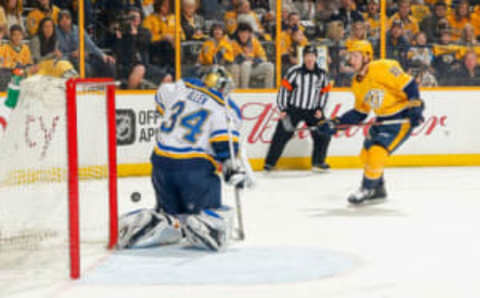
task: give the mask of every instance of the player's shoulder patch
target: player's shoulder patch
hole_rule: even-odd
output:
[[[399,76],[403,71],[400,65],[396,60],[386,59],[379,59],[381,60],[377,60],[370,63],[369,67],[372,73],[379,75],[390,73],[395,76]]]

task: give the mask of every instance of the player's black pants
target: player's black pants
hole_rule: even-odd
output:
[[[265,168],[272,168],[275,166],[285,147],[294,134],[294,132],[286,130],[281,120],[279,120],[273,138],[268,151],[265,163]],[[323,164],[327,154],[327,150],[331,139],[331,135],[322,134],[314,130],[311,134],[314,143],[312,155],[312,166]],[[314,126],[322,119],[314,118],[315,110],[305,110],[293,108],[287,109],[287,114],[293,127],[296,127],[300,121],[304,121],[309,126]]]

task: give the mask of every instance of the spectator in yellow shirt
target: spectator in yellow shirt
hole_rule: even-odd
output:
[[[200,53],[198,57],[198,63],[204,66],[209,66],[213,64],[218,64],[225,65],[233,63],[234,58],[233,47],[231,42],[227,35],[225,34],[225,30],[222,24],[212,24],[210,31],[211,38],[203,43]]]
[[[412,15],[417,21],[419,24],[424,18],[424,17],[428,16],[431,14],[429,6],[425,4],[424,3],[423,1],[415,0],[413,0],[411,7],[411,13]]]
[[[36,0],[36,7],[28,15],[26,19],[26,23],[27,31],[30,36],[34,36],[37,32],[39,24],[46,17],[50,17],[57,25],[58,18],[58,14],[60,10],[57,6],[53,5],[50,0]]]
[[[232,0],[231,3],[232,9],[228,11],[224,14],[224,22],[227,34],[231,37],[233,36],[236,31],[238,25],[237,20],[237,10],[239,9],[240,3],[241,0]]]
[[[157,0],[153,5],[154,12],[145,18],[142,25],[144,28],[148,29],[151,34],[151,42],[149,50],[151,62],[151,64],[159,66],[166,66],[173,67],[175,59],[175,15],[171,13],[169,0]]]
[[[12,25],[9,31],[9,42],[5,44],[0,47],[0,67],[5,68],[13,69],[17,67],[28,66],[33,63],[30,50],[28,46],[23,43],[24,34],[22,28],[18,25]]]
[[[146,17],[143,22],[142,26],[149,30],[152,36],[151,40],[152,42],[167,41],[173,45],[175,41],[175,15],[170,11],[170,7],[169,0],[159,0],[155,1],[154,8],[154,12]]]
[[[235,39],[233,42],[233,48],[235,60],[232,66],[232,76],[235,83],[239,88],[249,88],[251,79],[258,80],[263,78],[264,84],[264,88],[273,88],[274,76],[274,68],[272,63],[268,61],[263,47],[259,41],[253,35],[253,30],[249,24],[243,23],[239,23]]]
[[[452,40],[456,41],[460,39],[463,29],[470,21],[469,4],[468,0],[462,0],[455,8],[454,13],[446,17],[449,22],[450,26],[452,29]]]
[[[282,70],[288,70],[291,66],[299,64],[298,58],[299,56],[298,54],[299,50],[306,46],[309,42],[302,31],[297,27],[295,27],[290,30],[291,34],[290,35],[290,42],[287,48],[283,49],[281,53],[282,57]]]
[[[368,0],[367,5],[367,11],[363,16],[367,25],[367,30],[368,36],[370,39],[379,40],[380,38],[381,23],[379,9],[379,0]]]
[[[411,10],[410,8],[411,4],[410,5],[410,0],[399,0],[398,5],[398,12],[391,17],[388,22],[388,28],[391,28],[394,21],[400,20],[403,25],[403,29],[405,36],[409,42],[413,40],[414,35],[419,32],[419,28],[417,20],[412,16],[409,15]]]
[[[288,16],[287,23],[285,28],[280,34],[280,51],[281,55],[287,53],[290,49],[292,42],[292,34],[294,29],[297,30],[304,31],[304,27],[300,24],[300,17],[299,13],[295,12],[291,12]]]
[[[22,13],[23,9],[22,0],[0,0],[0,26],[6,26],[6,32],[8,32],[10,27],[15,24],[19,25],[24,33],[25,29],[24,23],[22,17]]]

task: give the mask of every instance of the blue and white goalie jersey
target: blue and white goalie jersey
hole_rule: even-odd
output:
[[[158,111],[163,117],[156,140],[156,145],[152,159],[165,167],[202,167],[206,165],[216,168],[218,163],[230,158],[229,140],[230,136],[229,131],[230,130],[234,144],[235,153],[238,149],[239,130],[241,123],[240,110],[230,98],[227,104],[220,93],[215,90],[206,88],[200,80],[192,79],[186,79],[168,84],[163,84],[159,87],[155,99]]]

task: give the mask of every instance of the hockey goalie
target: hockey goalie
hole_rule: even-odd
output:
[[[153,168],[151,177],[156,199],[156,207],[152,209],[141,209],[123,215],[120,219],[118,249],[134,248],[176,243],[184,238],[193,246],[215,251],[220,251],[226,247],[233,234],[233,212],[231,208],[222,205],[221,192],[221,181],[216,172],[221,165],[224,181],[237,189],[251,186],[253,182],[247,163],[243,162],[243,168],[238,158],[241,117],[240,110],[228,96],[233,87],[232,78],[222,67],[214,66],[200,79],[185,79],[172,83],[162,84],[157,91],[155,99],[157,111],[163,116],[156,142],[151,158]]]

